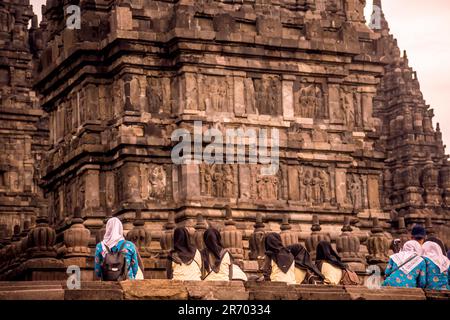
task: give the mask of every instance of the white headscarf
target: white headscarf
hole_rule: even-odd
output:
[[[106,226],[106,230],[103,241],[101,242],[103,251],[101,255],[105,256],[107,252],[105,245],[106,246],[110,249],[117,245],[121,240],[125,240],[123,236],[123,226],[121,222],[118,218],[114,217],[108,220]]]
[[[406,274],[409,274],[416,266],[420,264],[423,260],[420,256],[423,254],[423,250],[420,244],[416,240],[412,240],[405,243],[401,251],[398,253],[391,256],[391,259],[395,262],[398,267],[404,264],[400,269],[402,271]],[[411,259],[408,263],[404,263],[410,259]],[[411,257],[416,256],[415,259]]]
[[[434,242],[428,241],[423,246],[423,256],[426,257],[439,267],[441,273],[446,271],[448,270],[450,266],[450,262],[448,258],[444,255],[441,248],[438,244]]]

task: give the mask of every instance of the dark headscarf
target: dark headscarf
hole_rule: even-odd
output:
[[[294,261],[294,257],[287,248],[284,247],[282,243],[281,236],[277,233],[270,233],[266,235],[265,242],[265,248],[266,252],[265,253],[269,258],[275,262],[282,272],[286,273],[289,269]]]
[[[442,240],[436,237],[428,237],[426,241],[427,242],[433,242],[437,244],[441,247],[443,255],[446,255],[447,249],[445,245]]]
[[[221,242],[221,237],[220,233],[217,229],[213,228],[208,228],[204,233],[203,238],[205,245],[205,249],[202,250],[203,259],[205,264],[206,270],[211,269],[218,273],[220,266],[224,253],[223,246]]]
[[[191,244],[190,237],[187,229],[183,227],[179,227],[174,230],[174,248],[171,252],[171,260],[177,263],[181,262],[185,264],[190,264],[194,259],[196,252],[196,247]]]
[[[327,241],[322,241],[318,243],[316,251],[316,264],[318,264],[322,262],[326,262],[329,263],[334,266],[341,269],[346,269],[346,265],[342,262],[340,257],[339,256],[332,247],[330,243]]]
[[[287,248],[291,253],[294,257],[295,261],[296,268],[297,267],[303,270],[307,270],[315,274],[321,278],[322,280],[325,278],[318,268],[317,267],[312,261],[309,253],[306,249],[305,247],[300,244],[296,244],[294,245],[288,246]]]

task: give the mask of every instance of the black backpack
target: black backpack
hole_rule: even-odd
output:
[[[128,274],[127,265],[126,261],[125,256],[122,252],[125,245],[125,241],[124,241],[117,252],[113,252],[105,245],[107,252],[105,256],[101,267],[102,273],[102,281],[123,281],[128,279]]]

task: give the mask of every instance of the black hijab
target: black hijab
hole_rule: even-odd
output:
[[[183,227],[179,227],[174,230],[174,248],[171,252],[171,258],[173,262],[179,263],[190,264],[194,259],[196,252],[196,246],[192,245],[190,239],[189,234],[187,229]]]
[[[297,267],[301,269],[310,271],[318,276],[323,280],[325,278],[318,268],[317,267],[312,261],[309,253],[306,249],[305,247],[300,244],[295,244],[293,245],[287,247],[287,248],[291,253],[294,257],[296,266]]]
[[[275,262],[282,272],[286,273],[289,269],[294,261],[294,257],[287,248],[284,247],[282,243],[281,236],[277,233],[270,233],[266,235],[265,242],[265,248],[266,252],[265,253],[269,258]]]
[[[436,237],[428,237],[426,241],[427,242],[433,242],[437,244],[441,247],[443,255],[446,255],[447,249],[443,241]]]
[[[342,262],[340,257],[339,256],[334,250],[331,245],[328,241],[322,241],[318,243],[316,251],[316,264],[320,263],[321,262],[325,262],[329,263],[334,266],[341,269],[346,269],[346,265]]]
[[[203,233],[203,238],[205,245],[205,249],[203,249],[202,253],[206,269],[208,270],[211,269],[218,273],[220,266],[224,253],[223,246],[221,242],[221,237],[220,233],[217,229],[213,228],[209,228]]]

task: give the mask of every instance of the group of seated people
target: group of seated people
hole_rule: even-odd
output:
[[[262,269],[263,277],[254,280],[281,282],[289,284],[299,284],[306,283],[317,284],[321,283],[334,284],[340,284],[343,275],[343,271],[347,268],[329,242],[323,241],[318,244],[316,262],[314,265],[308,251],[300,244],[284,247],[279,233],[268,233],[265,238],[265,258]],[[167,269],[167,279],[190,281],[223,281],[240,280],[245,281],[250,280],[238,265],[234,263],[231,253],[222,245],[220,232],[214,228],[210,228],[205,231],[203,237],[205,248],[200,251],[192,244],[189,233],[186,228],[177,228],[174,232],[174,248],[169,254]]]
[[[319,242],[316,249],[315,264],[305,247],[300,244],[284,246],[279,233],[268,233],[265,237],[265,257],[262,269],[263,276],[253,280],[283,282],[289,284],[326,284],[330,285],[349,284],[344,282],[345,275],[351,273],[347,265],[342,262],[340,257],[332,247],[331,243],[327,241]],[[240,267],[236,264],[230,251],[223,247],[220,232],[214,228],[208,228],[204,233],[203,237],[205,248],[199,251],[194,244],[187,229],[183,227],[174,229],[173,248],[168,255],[167,272],[167,279],[186,281],[227,281],[238,280],[245,281],[250,280]],[[386,278],[382,286],[404,287],[413,288],[417,287],[436,290],[449,290],[449,271],[450,263],[445,253],[445,247],[440,239],[430,238],[425,241],[425,230],[419,226],[413,229],[414,239],[405,243],[401,250],[391,256],[385,272]],[[102,278],[102,263],[107,253],[119,250],[124,253],[128,272],[128,279],[143,279],[142,272],[143,268],[142,263],[136,248],[133,243],[125,240],[123,236],[123,227],[119,219],[111,218],[107,224],[104,240],[98,244],[95,257],[95,270],[98,276]]]
[[[426,238],[426,232],[424,228],[420,226],[415,226],[412,231],[412,236],[413,240],[406,242],[400,252],[396,253],[391,256],[385,272],[386,278],[382,286],[413,288],[422,288],[432,290],[450,290],[450,261],[446,255],[445,245],[440,239],[433,237]]]

